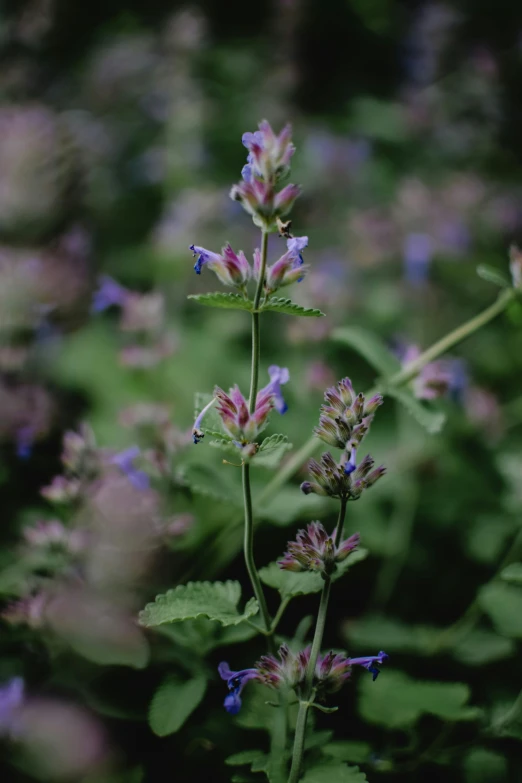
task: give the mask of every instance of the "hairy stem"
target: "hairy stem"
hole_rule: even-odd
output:
[[[303,697],[300,701],[295,733],[292,761],[288,783],[297,783],[300,775],[304,750],[307,720],[310,703],[314,690],[313,682],[317,663],[321,649],[326,621],[331,585],[331,575],[326,575],[324,580],[310,657],[306,671]],[[341,538],[345,519],[347,502],[346,498],[342,498],[337,525],[336,540]]]
[[[260,613],[267,633],[269,650],[273,648],[273,642],[271,636],[271,621],[262,587],[254,560],[254,526],[250,477],[250,466],[247,462],[242,464],[242,474],[244,509],[244,557],[252,588],[260,608]],[[252,351],[251,378],[249,400],[249,408],[251,415],[255,411],[259,372],[260,352],[260,333],[259,312],[252,312]],[[261,258],[261,267],[254,302],[254,311],[258,307],[264,283],[267,255],[267,242],[268,234],[263,231],[262,235]]]

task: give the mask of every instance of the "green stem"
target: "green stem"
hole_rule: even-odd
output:
[[[415,377],[425,365],[437,358],[464,340],[504,311],[509,302],[513,300],[515,293],[514,289],[506,289],[500,294],[495,302],[483,311],[452,331],[435,343],[387,381],[388,386],[397,386],[404,385]]]
[[[260,356],[260,314],[258,310],[264,285],[267,255],[268,232],[262,231],[261,254],[261,260],[259,278],[254,298],[252,317],[252,353],[251,376],[249,402],[249,408],[251,415],[255,410],[256,399],[258,387],[259,366]]]
[[[310,657],[305,675],[304,692],[304,699],[300,700],[299,708],[296,726],[292,762],[288,783],[297,783],[301,770],[305,739],[308,711],[310,707],[314,690],[313,682],[317,663],[321,649],[326,621],[331,585],[331,576],[325,574]],[[337,532],[336,539],[340,540],[344,526],[347,502],[346,498],[342,498],[337,525]]]
[[[262,587],[254,560],[253,544],[254,534],[251,488],[250,483],[250,466],[247,462],[242,465],[243,491],[245,519],[244,532],[244,556],[247,569],[254,593],[259,605],[261,615],[267,634],[271,632],[271,621]],[[269,646],[272,647],[271,639],[269,639]]]
[[[290,596],[282,600],[274,618],[272,622],[271,629],[271,633],[275,633],[279,623],[288,605],[294,596]]]
[[[242,473],[244,508],[244,556],[247,569],[254,593],[259,605],[261,615],[268,639],[269,650],[273,650],[273,644],[271,636],[271,621],[262,587],[254,560],[254,526],[250,477],[250,466],[247,462],[242,464]],[[258,312],[252,312],[252,349],[251,378],[249,400],[249,409],[251,415],[255,412],[260,360],[260,325]],[[254,300],[254,311],[257,310],[263,289],[267,256],[267,244],[268,234],[263,230],[262,236],[260,273]]]

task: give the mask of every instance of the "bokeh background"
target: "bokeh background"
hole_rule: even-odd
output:
[[[250,253],[259,241],[258,232],[228,193],[245,163],[241,135],[266,117],[276,129],[292,121],[296,146],[291,178],[304,188],[293,214],[294,233],[309,236],[309,274],[291,296],[326,313],[323,319],[263,318],[262,373],[271,362],[290,368],[289,413],[271,429],[285,431],[297,450],[310,436],[326,386],[348,374],[357,389],[370,388],[377,374],[360,341],[332,339],[333,329],[358,326],[376,335],[400,358],[422,349],[491,303],[499,290],[475,273],[481,263],[508,274],[508,245],[522,238],[522,17],[515,1],[393,2],[389,0],[259,0],[254,4],[231,2],[6,0],[0,11],[0,476],[2,491],[0,685],[23,677],[27,694],[20,706],[0,690],[1,779],[122,783],[175,780],[228,781],[239,772],[223,764],[230,753],[267,742],[255,704],[237,719],[225,715],[215,666],[224,655],[236,669],[251,665],[261,650],[258,640],[195,623],[173,626],[167,635],[145,633],[135,622],[137,611],[156,594],[188,579],[238,578],[249,592],[241,554],[239,472],[208,447],[190,448],[195,393],[249,382],[250,323],[244,312],[201,309],[186,296],[219,288],[210,275],[194,276],[189,244],[218,250],[226,240]],[[499,733],[490,730],[521,690],[522,588],[495,578],[503,562],[520,560],[522,449],[522,308],[515,306],[453,351],[444,367],[440,399],[414,415],[388,399],[368,438],[372,454],[389,469],[386,479],[349,512],[348,523],[372,554],[335,589],[325,644],[359,654],[387,650],[391,661],[375,686],[361,678],[340,693],[340,712],[316,718],[322,744],[333,740],[342,759],[361,765],[371,781],[522,781],[521,726]],[[297,491],[305,468],[262,510],[256,545],[260,566],[276,559],[299,525],[319,516],[331,525],[332,507]],[[175,702],[191,704],[168,737],[158,738],[147,721],[150,699],[167,676],[178,690],[191,677],[197,694],[174,690]],[[125,306],[105,309],[94,296],[105,274],[126,290]],[[292,603],[281,630],[288,637],[317,604],[314,596]],[[135,444],[141,449],[135,466],[114,457]],[[441,681],[450,685],[450,707],[436,704]],[[259,469],[257,491],[273,475]],[[276,255],[282,241],[273,235],[268,250]],[[259,772],[236,780],[263,780]]]

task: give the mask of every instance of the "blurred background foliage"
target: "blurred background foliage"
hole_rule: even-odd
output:
[[[249,595],[241,553],[240,475],[208,446],[189,447],[195,393],[249,382],[250,323],[245,313],[202,309],[186,296],[218,288],[208,275],[194,276],[189,244],[218,249],[226,241],[250,254],[260,237],[228,193],[245,160],[240,136],[265,116],[276,128],[291,120],[297,149],[291,177],[304,188],[293,215],[294,232],[309,235],[310,274],[292,295],[300,304],[322,308],[325,319],[298,319],[276,314],[263,317],[262,372],[272,363],[290,367],[289,412],[276,426],[298,448],[310,437],[326,385],[348,374],[357,389],[369,388],[377,377],[364,344],[332,330],[357,325],[375,334],[401,357],[411,345],[422,349],[492,302],[498,290],[475,274],[480,263],[507,273],[507,246],[522,239],[521,119],[522,23],[516,2],[392,2],[388,0],[292,0],[185,4],[164,0],[73,3],[62,0],[6,0],[0,13],[0,478],[2,493],[0,684],[21,675],[29,695],[18,730],[2,744],[3,779],[135,783],[141,781],[263,779],[224,764],[225,757],[266,741],[260,730],[273,720],[258,693],[235,720],[223,713],[215,666],[230,643],[242,641],[229,658],[234,669],[250,665],[263,647],[243,626],[221,629],[199,620],[147,635],[135,625],[136,611],[159,591],[191,579],[238,578]],[[316,718],[317,736],[332,757],[359,764],[371,781],[522,781],[521,719],[505,720],[521,688],[522,591],[519,569],[503,567],[521,560],[522,307],[515,306],[453,351],[450,390],[429,412],[446,421],[434,434],[388,397],[371,432],[369,449],[389,474],[362,502],[349,507],[348,529],[359,530],[371,556],[335,588],[325,644],[357,654],[385,648],[391,659],[377,686],[362,677],[342,692],[338,714]],[[331,505],[297,491],[303,472],[258,509],[257,560],[262,566],[279,556],[299,525],[317,517],[332,525]],[[74,475],[74,448],[96,462],[96,472],[85,468],[71,503],[54,504],[39,491],[64,469]],[[128,308],[93,314],[90,304],[100,273],[137,293]],[[152,487],[140,493],[111,461],[113,454],[137,443]],[[315,612],[317,595],[292,602],[281,629],[291,637],[303,616]],[[84,429],[61,465],[63,435],[86,422]],[[260,469],[254,473],[257,493],[274,473]],[[268,253],[276,255],[282,240],[272,235]]]

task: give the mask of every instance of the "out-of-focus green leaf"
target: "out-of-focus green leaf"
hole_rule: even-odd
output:
[[[244,623],[224,627],[203,617],[192,620],[186,620],[182,623],[171,623],[156,627],[158,631],[182,647],[198,651],[198,654],[202,657],[215,648],[237,644],[250,639],[258,633],[252,626]]]
[[[222,292],[214,292],[205,294],[189,295],[188,298],[208,307],[243,310],[251,312],[253,307],[253,303],[239,294]]]
[[[432,654],[433,648],[440,633],[439,629],[427,626],[411,626],[389,618],[371,615],[345,624],[343,631],[350,644],[354,644],[359,648],[374,647],[388,651],[409,651],[419,654],[428,655]]]
[[[180,585],[164,594],[158,595],[153,603],[148,604],[140,614],[139,619],[141,624],[146,627],[152,627],[166,623],[176,622],[204,616],[211,620],[219,621],[223,626],[237,625],[258,612],[258,605],[255,599],[249,600],[243,612],[239,612],[237,607],[241,597],[241,586],[239,582],[230,580],[226,582],[190,582],[186,585]]]
[[[463,664],[471,666],[479,666],[510,657],[516,653],[516,645],[512,639],[500,636],[492,631],[484,629],[475,629],[469,633],[461,640],[457,642],[451,651],[452,655]]]
[[[467,783],[502,783],[502,781],[507,779],[507,765],[505,757],[488,749],[477,747],[471,750],[467,755],[464,761],[464,769]]]
[[[330,742],[322,747],[323,754],[331,757],[339,761],[358,763],[366,763],[370,755],[372,748],[367,742],[343,740]]]
[[[214,448],[219,449],[235,456],[240,457],[240,449],[229,440],[226,440],[221,438],[214,440],[208,442],[208,445]]]
[[[305,572],[299,573],[283,570],[275,562],[266,567],[259,570],[259,576],[265,584],[278,590],[283,599],[300,595],[320,592],[325,582],[319,573]],[[367,557],[369,551],[362,549],[358,549],[348,555],[346,559],[338,565],[332,576],[332,581],[339,579],[354,565]]]
[[[200,703],[206,690],[207,682],[204,677],[197,677],[184,682],[171,678],[166,679],[157,689],[150,704],[149,715],[149,724],[153,732],[157,735],[163,737],[178,731],[183,725],[187,719]]]
[[[522,563],[511,563],[503,569],[500,575],[501,579],[507,582],[515,584],[522,584]]]
[[[476,269],[478,276],[488,282],[500,287],[505,288],[511,287],[511,283],[507,277],[495,268],[485,264],[481,264]]]
[[[489,616],[499,633],[516,638],[522,638],[522,588],[500,582],[490,582],[479,591],[478,599],[481,607]]]
[[[234,476],[229,467],[221,465],[219,470],[206,465],[190,465],[185,467],[180,471],[179,478],[194,494],[209,497],[241,509],[242,505],[241,489],[239,484],[234,483]]]
[[[264,311],[270,311],[292,315],[310,317],[324,317],[324,313],[317,309],[311,308],[306,308],[291,301],[290,299],[272,297],[260,308]]]
[[[391,376],[400,370],[400,364],[397,358],[392,354],[381,340],[374,334],[361,327],[355,326],[336,328],[332,333],[332,338],[337,341],[349,346],[359,353],[381,376]]]
[[[481,710],[466,705],[470,696],[469,687],[463,683],[425,682],[412,679],[401,672],[387,668],[375,683],[368,677],[361,678],[359,689],[359,710],[363,719],[369,722],[385,726],[389,729],[406,728],[413,725],[424,714],[430,714],[448,721],[464,721],[478,719]]]
[[[437,434],[442,428],[446,419],[446,415],[442,412],[415,398],[411,392],[406,389],[391,386],[386,388],[385,394],[390,396],[397,400],[430,434]]]
[[[256,513],[259,517],[277,525],[284,526],[288,525],[295,521],[303,518],[308,519],[320,518],[336,508],[336,502],[330,498],[312,494],[305,496],[296,486],[288,486],[281,489],[269,499],[261,503],[255,502]]]
[[[288,442],[287,436],[282,434],[274,434],[264,439],[260,446],[258,453],[254,456],[253,464],[269,468],[276,468],[283,457],[285,452],[292,448],[292,444]]]
[[[366,775],[360,771],[358,767],[352,767],[342,763],[330,762],[322,762],[307,769],[302,779],[302,783],[365,783],[367,780]]]
[[[264,757],[265,755],[262,751],[258,750],[246,750],[234,754],[228,757],[225,761],[226,764],[230,766],[236,766],[249,765],[261,757]]]

